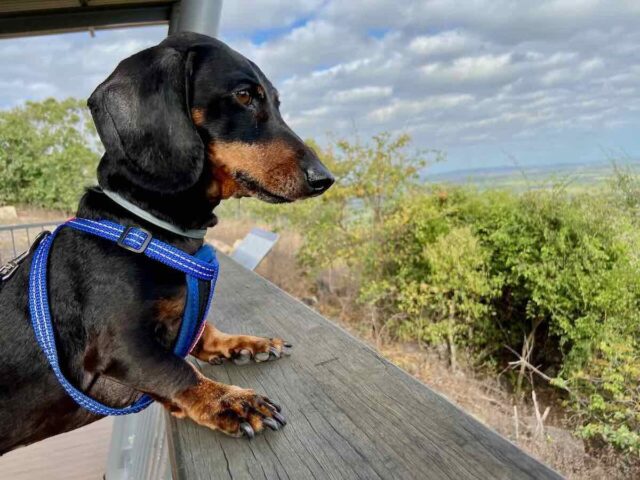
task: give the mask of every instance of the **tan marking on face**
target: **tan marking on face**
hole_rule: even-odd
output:
[[[211,198],[215,198],[226,199],[232,197],[238,198],[251,195],[245,189],[234,180],[229,172],[223,165],[219,167],[214,167],[213,172],[214,180],[208,189],[208,196]]]
[[[204,108],[202,108],[195,107],[191,109],[191,115],[193,123],[197,126],[201,126],[204,123],[206,112]]]
[[[304,186],[304,177],[299,165],[295,150],[284,141],[275,141],[252,144],[240,142],[212,142],[209,146],[209,158],[213,168],[215,181],[218,185],[210,189],[210,193],[217,193],[219,198],[240,197],[256,194],[238,184],[233,178],[233,174],[242,174],[258,184],[263,189],[273,194],[292,200],[299,196]]]

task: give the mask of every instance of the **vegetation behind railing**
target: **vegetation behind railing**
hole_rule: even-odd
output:
[[[0,112],[0,205],[13,204],[25,204],[69,211],[75,210],[79,196],[85,186],[94,182],[97,163],[99,157],[97,135],[84,101],[73,99],[61,101],[49,99],[41,102],[28,102],[23,106]]]

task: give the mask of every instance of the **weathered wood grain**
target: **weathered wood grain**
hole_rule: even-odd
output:
[[[264,364],[212,366],[200,365],[205,374],[220,381],[253,388],[281,404],[289,422],[282,431],[264,433],[252,441],[230,438],[185,420],[168,419],[168,430],[172,465],[175,480],[217,479],[471,479],[549,479],[561,477],[380,356],[376,352],[273,285],[221,255],[221,275],[209,320],[225,332],[284,337],[295,345],[292,357]]]

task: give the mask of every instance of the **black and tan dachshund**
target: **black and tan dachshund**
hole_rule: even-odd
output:
[[[280,115],[278,92],[256,65],[218,40],[202,35],[183,32],[124,60],[90,97],[89,107],[106,151],[98,167],[98,187],[89,188],[80,200],[77,217],[104,219],[149,230],[153,236],[192,254],[203,242],[175,234],[138,218],[106,196],[101,189],[113,191],[158,218],[182,229],[202,229],[216,225],[213,209],[225,198],[251,196],[273,203],[292,201],[322,194],[334,180],[313,151],[287,126]],[[126,407],[145,393],[162,403],[172,414],[231,435],[247,434],[239,425],[248,423],[254,432],[278,428],[286,422],[273,402],[251,390],[217,382],[201,375],[187,362],[170,351],[179,327],[185,300],[184,274],[106,241],[68,228],[62,230],[53,245],[49,262],[49,295],[60,360],[65,377],[89,396],[112,407]],[[0,286],[0,454],[92,422],[100,418],[78,406],[60,386],[33,334],[28,305],[29,255],[10,280]],[[283,340],[225,334],[208,325],[192,354],[203,361],[214,362],[249,351],[254,358],[265,359],[270,351],[278,357],[285,347]]]

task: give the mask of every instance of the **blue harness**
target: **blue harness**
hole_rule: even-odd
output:
[[[73,218],[58,227],[41,241],[33,257],[29,281],[29,305],[32,323],[36,338],[61,386],[80,406],[98,415],[123,415],[139,412],[154,401],[146,394],[128,407],[119,409],[104,405],[86,395],[71,384],[65,377],[60,368],[55,342],[47,291],[47,261],[53,241],[62,227],[69,227],[111,241],[124,248],[136,253],[142,254],[167,266],[185,273],[187,286],[187,297],[181,326],[173,351],[175,355],[185,358],[199,340],[205,325],[206,315],[212,300],[219,267],[214,250],[210,245],[204,244],[194,256],[156,239],[146,230],[134,227],[126,227],[110,221]],[[199,281],[209,282],[209,290],[206,305],[202,312],[199,291]]]

